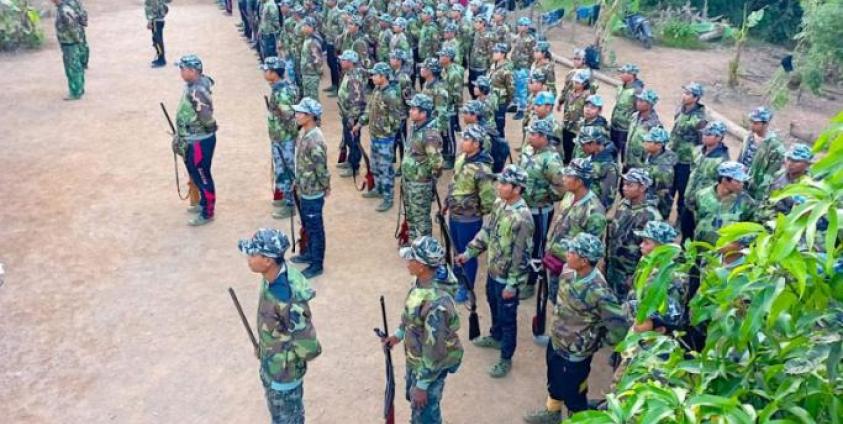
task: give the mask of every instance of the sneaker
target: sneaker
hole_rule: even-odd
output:
[[[341,169],[346,169],[350,168],[350,166],[349,162],[343,162],[336,165],[336,168]]]
[[[75,101],[81,99],[82,96],[80,95],[68,95],[63,98],[64,101]]]
[[[562,418],[561,411],[550,411],[543,408],[543,409],[532,412],[525,414],[523,418],[525,423],[532,424],[557,424],[561,422]]]
[[[275,207],[281,207],[286,205],[285,201],[283,199],[279,199],[277,200],[273,200],[272,202],[272,206]]]
[[[459,287],[459,288],[454,298],[455,302],[458,304],[462,304],[468,301],[469,296],[468,295],[468,290],[464,287]]]
[[[283,206],[275,209],[271,214],[273,218],[278,219],[283,219],[291,217],[293,215],[293,211],[292,207],[288,206]]]
[[[188,225],[193,226],[201,226],[210,223],[215,218],[211,217],[206,218],[201,215],[197,215],[197,216],[193,218],[188,221]]]
[[[513,117],[514,120],[521,120],[525,117],[523,116],[525,115],[523,111],[517,111]]]
[[[349,168],[345,168],[339,173],[339,177],[344,178],[348,178],[353,176],[353,170]]]
[[[481,336],[472,341],[472,342],[476,347],[493,349],[500,350],[501,346],[500,341],[496,340],[490,336]]]
[[[370,199],[383,198],[382,194],[375,190],[373,190],[362,194],[363,199],[364,198]]]
[[[523,288],[519,293],[519,299],[522,300],[528,299],[532,297],[534,295],[535,291],[535,286],[533,285],[527,285],[523,287]]]
[[[444,160],[443,165],[443,169],[448,170],[450,170],[454,168],[454,159],[452,158],[448,158]]]
[[[187,213],[196,214],[201,213],[202,209],[200,205],[193,205],[186,209]]]
[[[338,91],[338,87],[333,85],[321,90],[324,92]]]
[[[493,378],[502,378],[506,376],[510,372],[512,365],[512,360],[500,359],[497,363],[491,366],[488,370],[488,374]]]
[[[507,108],[507,113],[515,113],[517,110],[518,106],[515,104],[510,104]]]
[[[536,345],[546,347],[549,343],[550,339],[549,336],[545,335],[540,335],[538,336],[533,336],[533,340]]]
[[[384,200],[380,205],[376,207],[376,211],[379,212],[385,212],[391,209],[394,203],[390,200]]]
[[[302,274],[304,277],[309,279],[317,277],[323,273],[323,267],[320,265],[312,264],[302,271]]]
[[[308,264],[313,261],[308,256],[302,255],[301,255],[297,255],[290,258],[290,262],[300,264]]]
[[[331,90],[333,91],[329,91],[326,95],[326,97],[331,98],[339,97],[338,96],[338,92],[335,90]]]

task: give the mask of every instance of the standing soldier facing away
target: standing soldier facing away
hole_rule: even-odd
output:
[[[156,53],[156,57],[151,63],[152,68],[165,66],[166,64],[163,36],[163,32],[165,21],[165,17],[168,12],[168,4],[171,0],[145,0],[145,14],[147,21],[147,29],[151,30],[152,34],[152,43]]]
[[[258,305],[257,326],[259,344],[256,354],[260,363],[260,377],[264,387],[267,404],[273,424],[302,424],[306,421],[303,400],[303,381],[307,368],[307,363],[321,354],[321,349],[312,320],[312,315],[308,302],[314,298],[315,292],[301,273],[285,263],[284,254],[291,244],[283,232],[273,229],[260,229],[249,239],[239,240],[238,249],[248,256],[248,265],[251,271],[263,275]]]
[[[85,80],[84,74],[86,61],[84,52],[85,44],[84,27],[87,22],[87,16],[80,15],[71,4],[71,0],[52,0],[57,8],[55,24],[58,41],[61,47],[63,63],[68,84],[69,94],[63,99],[71,101],[80,99],[85,92],[84,88]]]
[[[269,99],[267,124],[270,141],[274,174],[273,210],[272,217],[278,219],[287,218],[293,214],[293,192],[295,152],[295,140],[297,133],[297,128],[295,120],[295,113],[292,108],[298,98],[297,88],[284,77],[286,63],[277,57],[267,57],[262,68],[266,81],[271,85],[271,93]]]

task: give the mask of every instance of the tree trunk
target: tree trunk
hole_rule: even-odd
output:
[[[744,43],[743,40],[738,40],[735,47],[735,54],[733,58],[729,63],[728,68],[729,73],[728,78],[728,84],[730,88],[734,88],[738,86],[738,74],[742,49]]]

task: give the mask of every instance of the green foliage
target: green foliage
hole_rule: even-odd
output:
[[[40,16],[37,11],[32,8],[24,0],[2,0],[0,3],[0,51],[14,50],[21,48],[25,48],[29,49],[38,47],[43,43],[44,37]]]
[[[670,47],[688,49],[700,49],[705,47],[704,43],[700,42],[698,39],[699,32],[698,25],[692,24],[675,19],[666,22],[662,24],[659,30],[659,40],[660,44]]]
[[[840,216],[843,211],[843,112],[839,113],[815,143],[814,148],[825,156],[810,168],[812,176],[773,194],[771,201],[798,195],[804,199],[787,215],[779,215],[764,223],[737,223],[723,228],[716,246],[687,242],[684,251],[673,245],[660,246],[642,262],[642,274],[655,275],[646,289],[640,277],[636,283],[639,299],[639,318],[663,307],[669,280],[674,272],[682,272],[700,262],[700,289],[689,305],[693,324],[707,323],[708,338],[700,353],[687,351],[679,339],[653,332],[631,334],[616,348],[629,362],[613,393],[607,396],[607,410],[575,414],[570,423],[767,423],[843,423],[843,361],[843,267]],[[742,259],[726,264],[721,261],[720,250],[738,240],[749,243]]]

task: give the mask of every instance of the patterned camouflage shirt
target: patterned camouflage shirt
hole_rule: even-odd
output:
[[[422,87],[421,93],[426,95],[433,99],[434,105],[434,109],[432,117],[438,130],[444,132],[448,131],[449,125],[449,118],[451,114],[451,110],[448,88],[444,82],[437,78],[431,80],[425,81]]]
[[[481,151],[468,158],[463,152],[457,157],[454,168],[453,179],[449,186],[446,201],[447,206],[453,216],[468,217],[482,217],[490,212],[497,196],[494,185],[494,175],[491,170],[492,158],[485,151]]]
[[[463,49],[463,45],[459,38],[455,37],[449,40],[442,40],[442,47],[443,49],[448,47],[453,48],[456,53],[452,63],[458,64],[462,64],[464,54]]]
[[[555,69],[555,63],[551,60],[546,60],[541,64],[534,62],[531,68],[531,75],[537,70],[541,70],[546,76],[546,84],[548,88],[547,90],[554,94],[555,97],[557,94],[556,80]]]
[[[757,201],[763,201],[768,197],[770,186],[783,165],[785,149],[781,141],[775,132],[770,131],[763,140],[757,140],[754,134],[750,133],[742,145],[739,161],[747,167],[750,179],[746,184],[746,190],[751,197]]]
[[[632,116],[627,135],[626,154],[624,161],[625,168],[639,168],[643,167],[645,158],[643,143],[643,139],[653,127],[662,126],[660,119],[654,108],[645,119],[639,112],[635,112]]]
[[[387,28],[380,31],[378,35],[377,41],[376,56],[378,62],[383,62],[388,63],[389,60],[391,40],[393,35],[391,28]]]
[[[295,152],[295,174],[296,186],[300,195],[307,197],[319,197],[330,189],[330,176],[327,166],[327,150],[322,132],[319,127],[314,127],[308,131],[300,130]]]
[[[579,131],[579,123],[583,116],[584,112],[583,112],[587,97],[592,94],[590,91],[584,89],[578,93],[576,90],[570,90],[567,94],[563,107],[564,125],[563,123],[563,128],[568,131],[577,134]]]
[[[602,151],[590,157],[591,162],[593,167],[591,189],[599,199],[607,210],[611,207],[617,195],[620,175],[620,172],[614,156],[615,148],[612,143],[606,145]]]
[[[279,33],[281,30],[281,26],[278,7],[274,0],[264,0],[260,10],[259,29],[260,34],[264,35],[275,34]]]
[[[670,149],[676,153],[680,164],[691,164],[693,161],[693,152],[695,148],[701,144],[701,129],[705,127],[706,123],[706,113],[704,105],[697,103],[687,110],[680,106],[675,113],[674,125],[671,131],[669,145]]]
[[[473,38],[472,47],[469,53],[469,68],[472,70],[484,72],[489,69],[491,58],[491,51],[494,41],[492,34],[488,31],[481,32],[475,30]]]
[[[418,50],[420,58],[427,58],[436,56],[441,44],[441,34],[438,25],[433,21],[423,24],[420,30],[419,35]]]
[[[541,208],[549,206],[561,199],[566,192],[562,183],[564,164],[558,152],[548,145],[537,151],[530,145],[526,145],[522,150],[520,161],[520,166],[527,174],[527,184],[523,193],[524,200],[530,208]]]
[[[662,216],[669,216],[673,205],[673,200],[672,191],[674,179],[674,167],[677,162],[677,155],[669,149],[665,148],[662,152],[656,155],[645,154],[645,157],[643,169],[647,171],[652,178],[653,182],[649,189],[649,194],[653,195],[657,200],[657,206]]]
[[[187,141],[193,141],[207,137],[217,131],[217,124],[213,116],[213,104],[211,96],[211,88],[214,83],[212,79],[205,75],[201,75],[197,81],[186,84],[176,115],[176,126],[179,137]]]
[[[511,59],[514,65],[515,69],[523,69],[527,70],[530,68],[533,58],[533,52],[536,42],[535,37],[528,32],[516,34],[512,42],[512,48]]]
[[[145,14],[147,21],[151,22],[156,21],[163,21],[168,12],[168,8],[167,4],[170,0],[145,0],[144,5]]]
[[[611,128],[616,130],[625,131],[629,129],[633,114],[636,112],[635,105],[636,96],[641,93],[644,87],[644,83],[636,78],[627,85],[618,87],[618,93],[616,99],[616,104],[613,110],[611,120]]]
[[[626,282],[634,273],[641,257],[640,247],[641,239],[633,232],[643,230],[647,222],[663,220],[663,216],[651,203],[645,200],[638,204],[633,204],[627,199],[623,199],[619,204],[613,219],[609,221],[607,240],[607,254],[606,259],[607,273],[612,287],[618,287]]]
[[[685,311],[687,302],[689,280],[687,274],[681,273],[675,273],[673,277],[667,293],[666,308],[664,313],[655,312],[648,317],[653,323],[654,327],[665,327],[669,330],[682,329],[687,324]],[[639,299],[637,299],[635,290],[630,290],[623,305],[624,313],[630,323],[635,322],[638,306]],[[646,291],[660,270],[653,270],[650,275],[645,286]],[[630,276],[630,287],[634,282],[635,276]]]
[[[469,244],[465,253],[469,258],[476,257],[486,250],[488,273],[492,278],[506,284],[508,288],[517,289],[527,282],[529,267],[530,254],[532,250],[534,226],[530,210],[522,198],[510,205],[498,198],[495,203],[490,217],[481,230]]]
[[[390,84],[392,84],[399,93],[402,101],[400,117],[403,120],[407,118],[409,109],[408,104],[409,102],[416,93],[412,83],[411,76],[402,70],[397,71],[393,70],[393,73],[390,77]]]
[[[550,334],[553,350],[569,361],[579,362],[592,356],[604,343],[613,345],[622,340],[630,326],[625,317],[619,301],[609,288],[602,274],[595,268],[587,275],[580,277],[574,272],[566,269],[560,276],[559,286],[556,303],[554,307]]]
[[[695,193],[706,187],[713,185],[717,183],[717,167],[722,163],[729,160],[729,154],[728,149],[725,144],[719,143],[715,148],[707,152],[704,150],[705,146],[700,146],[695,150],[693,163],[691,172],[685,194],[685,206],[693,210],[693,202],[695,197]]]
[[[732,223],[744,221],[754,221],[756,214],[756,203],[745,191],[720,198],[717,193],[715,184],[696,193],[692,204],[694,208],[689,207],[694,214],[696,223],[694,237],[695,241],[702,241],[715,244],[719,237],[718,230],[724,226]]]
[[[323,63],[322,49],[320,39],[315,36],[311,36],[306,39],[302,45],[301,54],[301,63],[300,63],[302,75],[321,75],[322,71],[322,61]]]
[[[338,92],[338,104],[341,118],[346,122],[357,123],[364,112],[366,108],[366,75],[364,70],[359,66],[355,66],[344,74]]]
[[[276,142],[293,140],[297,137],[298,127],[295,120],[295,113],[291,107],[298,101],[298,94],[297,89],[294,85],[282,80],[272,85],[272,91],[269,97],[268,125],[269,139]]]
[[[463,89],[465,74],[464,68],[456,63],[452,63],[443,69],[446,87],[449,94],[450,116],[457,113],[462,106],[463,102]]]
[[[386,84],[380,87],[376,86],[372,91],[368,100],[366,112],[360,117],[360,122],[364,125],[369,125],[370,133],[371,137],[378,138],[385,138],[394,136],[400,123],[400,112],[403,107],[403,102],[398,91],[397,85],[393,84]]]
[[[440,173],[443,165],[443,158],[441,153],[441,149],[443,141],[439,131],[435,126],[433,120],[429,120],[419,125],[414,125],[412,134],[409,140],[409,144],[405,147],[405,154],[401,165],[402,177],[405,182],[429,182]]]
[[[74,7],[73,8],[69,1],[65,0],[60,3],[57,7],[57,12],[55,22],[55,26],[57,38],[60,44],[73,44],[83,42],[84,38],[84,31],[83,18]]]
[[[547,239],[550,252],[559,259],[565,260],[567,250],[562,243],[563,239],[570,239],[582,232],[586,232],[604,241],[607,222],[604,207],[594,192],[590,191],[579,200],[575,200],[574,193],[569,192],[565,194],[558,207],[558,215],[555,219]]]
[[[494,107],[493,111],[497,109],[500,105],[509,105],[514,93],[513,70],[513,64],[508,59],[502,62],[492,64],[488,74],[491,81],[491,92],[492,102]]]
[[[370,56],[369,45],[369,38],[359,30],[354,33],[347,31],[342,33],[338,40],[339,51],[351,50],[358,54],[360,63],[364,69],[371,67],[372,63]]]
[[[336,5],[335,7],[328,9],[326,15],[323,27],[323,33],[326,43],[334,45],[337,45],[337,39],[343,31],[343,25],[341,21],[341,9]]]

